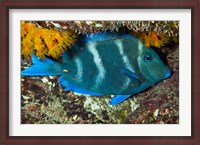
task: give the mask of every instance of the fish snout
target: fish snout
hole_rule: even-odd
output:
[[[171,76],[172,73],[171,70],[168,70],[165,75],[164,77],[167,79],[167,78]]]

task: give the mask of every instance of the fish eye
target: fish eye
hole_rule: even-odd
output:
[[[150,54],[146,54],[144,57],[145,62],[149,62],[152,61],[153,58],[152,57]]]

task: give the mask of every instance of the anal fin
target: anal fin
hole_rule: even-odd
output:
[[[102,94],[101,94],[87,90],[80,87],[74,85],[68,82],[65,78],[61,77],[59,79],[59,84],[65,89],[63,90],[72,91],[76,93],[78,93],[83,95],[98,96],[102,96]]]
[[[131,96],[129,95],[117,95],[113,97],[110,101],[110,105],[114,105],[118,104],[122,102]]]

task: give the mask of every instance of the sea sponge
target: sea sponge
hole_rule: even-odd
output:
[[[62,52],[67,49],[70,48],[75,41],[76,40],[76,36],[75,32],[71,31],[60,31],[56,29],[38,28],[34,23],[22,21],[21,24],[21,45],[22,55],[26,57],[30,57],[34,52],[39,58],[43,59],[47,56],[54,57],[52,58],[57,59],[60,55],[61,57]]]

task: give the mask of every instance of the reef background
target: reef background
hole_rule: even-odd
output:
[[[21,77],[21,123],[24,124],[124,124],[122,123],[131,124],[179,124],[179,42],[179,23],[176,21],[38,21],[30,22],[27,23],[33,23],[37,28],[50,29],[54,29],[59,32],[73,30],[76,35],[80,34],[95,33],[109,30],[110,31],[127,31],[145,43],[145,45],[152,47],[158,52],[167,64],[173,72],[171,77],[142,92],[115,106],[109,106],[109,101],[112,96],[98,97],[77,96],[71,92],[64,91],[58,84],[58,77]],[[32,64],[30,57],[24,57],[22,54],[21,63],[21,69],[24,70]]]

